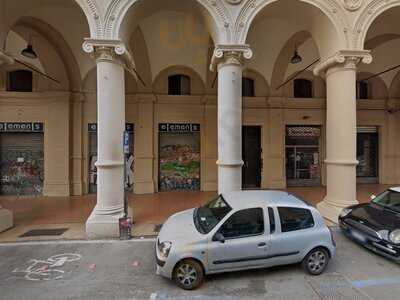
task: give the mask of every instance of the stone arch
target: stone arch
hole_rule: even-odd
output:
[[[389,95],[388,89],[387,86],[383,80],[379,75],[368,80],[368,85],[369,89],[368,94],[368,99],[388,99]],[[357,75],[357,81],[363,81],[363,79],[367,78],[375,74],[372,73],[363,71],[364,72],[358,72]]]
[[[271,91],[272,95],[280,96],[284,92],[282,89],[278,89],[278,86],[284,82],[287,69],[290,59],[291,55],[293,55],[293,50],[296,44],[298,47],[305,43],[307,40],[312,39],[311,34],[307,31],[301,31],[292,35],[281,50],[274,64],[271,80]]]
[[[132,49],[132,55],[135,62],[135,67],[139,75],[144,82],[144,84],[137,80],[137,85],[138,91],[143,92],[151,92],[152,86],[152,75],[149,56],[148,53],[147,45],[142,32],[140,28],[136,28],[136,29],[131,36],[129,43],[130,49]]]
[[[231,16],[222,2],[223,1],[194,0],[190,0],[191,9],[197,10],[202,16],[210,34],[216,43],[229,43],[231,35],[230,29],[225,26],[231,22]],[[104,35],[108,38],[115,39],[120,39],[122,36],[123,28],[125,25],[128,13],[134,6],[144,3],[147,5],[151,5],[152,0],[113,0],[110,5],[105,17],[105,31]],[[179,4],[177,0],[163,0],[162,3],[160,1],[156,0],[158,8],[168,2],[177,2],[176,7],[182,6],[182,0]]]
[[[80,7],[85,15],[86,19],[87,20],[90,32],[90,37],[94,39],[98,38],[100,39],[104,37],[104,29],[103,31],[104,26],[103,24],[104,22],[97,4],[97,0],[74,0]]]
[[[391,41],[400,38],[400,34],[396,34],[388,33],[389,34],[385,34],[379,35],[366,41],[365,40],[364,48],[368,50],[371,50],[376,48],[383,44]]]
[[[153,93],[158,94],[164,95],[168,94],[168,77],[172,75],[182,74],[190,77],[191,81],[191,95],[204,95],[205,91],[205,85],[201,77],[197,72],[192,69],[185,66],[172,66],[165,69],[158,74],[155,78],[153,85]]]
[[[255,81],[254,82],[255,97],[269,97],[270,93],[270,89],[269,85],[267,81],[262,74],[257,71],[252,69],[247,68],[243,70],[243,77],[246,77],[251,79]]]
[[[20,30],[17,28],[25,27],[36,32],[51,44],[54,49],[63,62],[67,75],[69,82],[69,90],[73,92],[78,92],[82,90],[82,83],[79,66],[69,46],[61,34],[54,28],[52,26],[41,20],[33,17],[22,17],[13,24],[12,28],[17,32]]]
[[[302,73],[298,76],[292,80],[287,83],[282,89],[282,93],[284,97],[293,98],[294,96],[294,79],[305,79],[311,81],[312,85],[313,93],[313,98],[321,99],[326,97],[326,86],[325,82],[321,77],[317,76],[315,76],[311,70],[309,70]],[[296,74],[294,73],[289,75],[287,79],[290,78]]]
[[[392,98],[400,98],[400,71],[398,71],[398,72],[393,79],[390,85],[388,93],[388,97],[391,99]]]
[[[364,45],[366,41],[367,34],[373,23],[380,15],[392,8],[400,6],[400,0],[395,0],[391,1],[372,1],[366,5],[361,12],[355,23],[353,34],[354,38],[353,37],[352,44],[353,48],[358,49],[364,49]]]
[[[349,22],[344,16],[346,15],[341,5],[333,0],[296,0],[296,1],[305,3],[317,9],[326,17],[336,33],[336,39],[340,48],[348,48],[349,44],[345,33],[349,27]],[[245,43],[250,29],[256,17],[268,6],[274,3],[283,2],[283,0],[251,0],[246,2],[241,9],[235,25],[236,38],[234,42],[241,44]]]

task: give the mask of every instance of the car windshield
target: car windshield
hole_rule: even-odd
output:
[[[388,190],[384,192],[375,197],[372,202],[376,204],[400,213],[400,193],[394,191]]]
[[[205,234],[209,233],[232,209],[221,195],[219,196],[203,206],[199,207],[200,208],[195,209],[193,217],[196,228],[200,233]]]

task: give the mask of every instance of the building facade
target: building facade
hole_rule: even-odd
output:
[[[118,236],[118,219],[123,213],[124,170],[131,192],[139,194],[173,191],[214,191],[223,192],[245,188],[284,188],[288,186],[327,185],[327,195],[318,207],[327,219],[335,220],[342,207],[356,203],[356,183],[394,184],[400,182],[400,127],[399,113],[400,83],[398,51],[400,47],[400,33],[396,21],[400,15],[400,0],[128,0],[22,0],[18,2],[3,0],[0,5],[0,156],[1,194],[41,194],[47,196],[65,196],[97,193],[97,204],[86,224],[88,237]],[[30,44],[37,57],[29,59],[20,52]],[[124,158],[123,131],[128,131],[130,141]]]

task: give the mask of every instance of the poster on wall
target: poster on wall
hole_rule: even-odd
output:
[[[200,124],[187,124],[163,123],[159,125],[159,191],[191,191],[200,190]]]

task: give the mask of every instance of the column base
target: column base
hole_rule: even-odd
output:
[[[89,239],[115,238],[119,238],[119,219],[123,217],[123,212],[117,214],[107,215],[102,215],[96,214],[95,209],[89,217],[86,222],[86,237]]]
[[[336,225],[338,222],[338,218],[343,208],[356,204],[358,204],[358,203],[355,199],[354,201],[343,204],[330,201],[329,201],[326,196],[323,201],[317,204],[317,208],[323,217],[335,223]]]
[[[3,208],[0,208],[0,232],[2,232],[12,227],[13,227],[13,215],[11,211]]]

